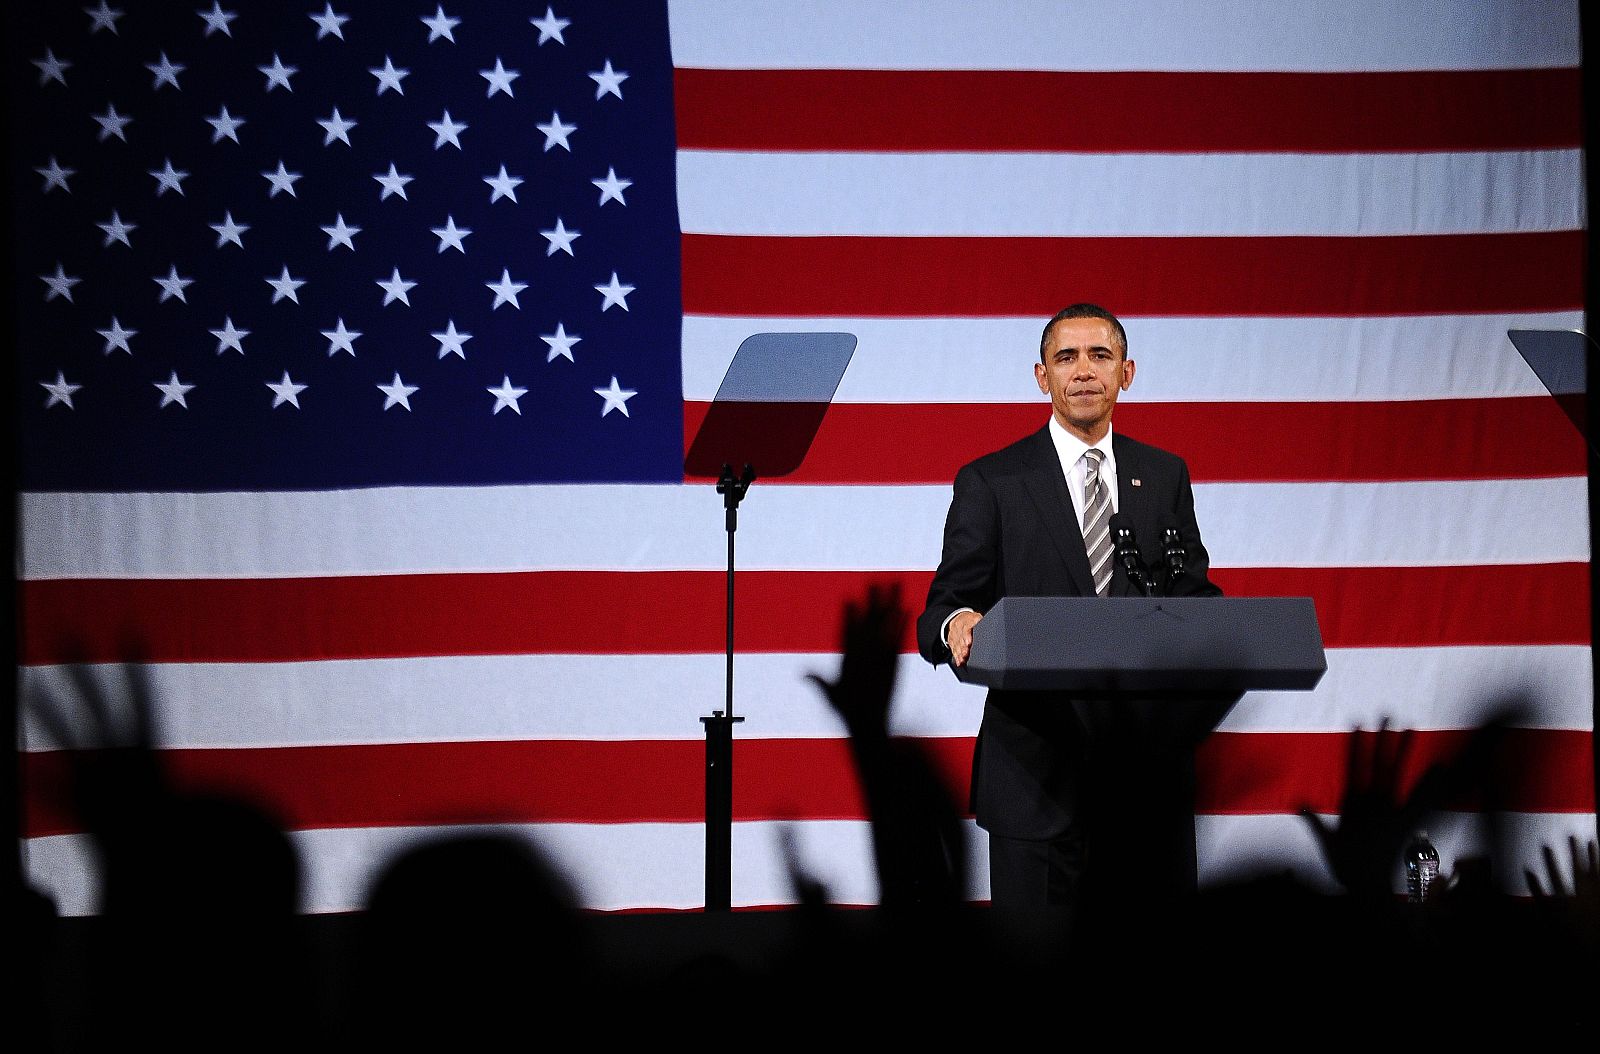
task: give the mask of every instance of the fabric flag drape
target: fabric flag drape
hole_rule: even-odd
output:
[[[792,478],[757,483],[742,516],[733,902],[749,907],[793,900],[778,841],[783,830],[839,901],[875,900],[868,831],[840,728],[804,674],[831,668],[841,605],[873,582],[898,582],[917,604],[936,563],[950,482],[958,466],[1045,423],[1030,371],[1042,321],[1069,301],[1095,300],[1123,317],[1139,371],[1115,427],[1186,456],[1216,580],[1229,594],[1313,596],[1329,651],[1329,673],[1315,693],[1252,693],[1203,749],[1198,826],[1202,882],[1283,869],[1329,884],[1301,808],[1337,812],[1352,729],[1414,728],[1415,765],[1448,756],[1509,697],[1524,704],[1497,757],[1494,800],[1463,800],[1432,830],[1444,866],[1480,850],[1487,815],[1521,858],[1594,828],[1585,458],[1581,441],[1504,337],[1507,329],[1581,326],[1585,227],[1575,3],[1352,2],[1336,20],[1322,7],[1244,3],[914,4],[335,4],[302,14],[237,0],[226,11],[54,4],[12,36],[10,91],[28,117],[12,148],[22,469],[22,693],[61,709],[82,747],[94,745],[74,677],[120,692],[133,661],[155,695],[164,760],[184,785],[233,788],[262,802],[290,829],[306,863],[306,911],[350,910],[396,848],[464,824],[526,829],[564,865],[588,907],[690,909],[701,903],[702,715],[721,702],[723,537],[717,495],[683,473],[683,454],[740,340],[758,331],[848,330],[860,343],[810,456]],[[55,792],[71,754],[24,714],[24,823],[30,874],[72,914],[96,909],[88,840]],[[893,722],[964,787],[983,695],[917,660],[907,640]],[[972,896],[986,896],[981,840],[974,841]]]

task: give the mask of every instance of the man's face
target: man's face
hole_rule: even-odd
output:
[[[1109,321],[1097,318],[1063,319],[1053,327],[1046,346],[1044,362],[1035,365],[1036,380],[1042,393],[1050,395],[1054,414],[1064,427],[1091,443],[1103,438],[1119,394],[1131,385],[1135,370],[1134,361],[1126,358]]]

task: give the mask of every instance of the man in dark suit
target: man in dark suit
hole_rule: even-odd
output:
[[[1147,564],[1155,564],[1161,524],[1171,516],[1187,548],[1187,573],[1173,586],[1174,595],[1217,595],[1196,521],[1188,470],[1179,457],[1112,431],[1113,408],[1136,374],[1122,326],[1106,309],[1079,303],[1058,313],[1045,327],[1035,377],[1053,410],[1046,428],[962,467],[955,480],[941,560],[918,624],[919,652],[932,663],[964,664],[985,612],[1004,596],[1132,595],[1136,590],[1116,568],[1107,534],[1111,513],[1129,516]],[[976,748],[972,781],[972,808],[990,838],[991,892],[996,910],[1050,916],[1067,925],[1082,900],[1108,888],[1138,889],[1140,897],[1193,889],[1192,748],[1221,715],[1214,702],[1092,699],[1050,693],[994,690],[988,697]]]

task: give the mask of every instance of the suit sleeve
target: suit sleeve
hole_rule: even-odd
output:
[[[943,622],[953,612],[964,607],[985,613],[998,598],[1000,575],[1000,526],[997,503],[991,487],[976,468],[970,464],[958,472],[944,531],[942,557],[931,584],[925,609],[918,620],[918,641],[920,654],[935,665],[949,661],[949,652],[940,633]]]
[[[1186,463],[1180,462],[1180,468],[1175,511],[1187,553],[1186,572],[1176,585],[1175,595],[1194,596],[1222,596],[1222,590],[1209,580],[1209,555],[1203,543],[1195,513],[1192,486]]]

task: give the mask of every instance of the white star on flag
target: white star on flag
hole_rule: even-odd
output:
[[[213,128],[212,143],[217,143],[226,138],[238,143],[237,129],[247,122],[242,118],[236,118],[231,115],[227,106],[223,105],[217,116],[205,118],[206,122]]]
[[[429,122],[427,126],[436,133],[434,149],[437,150],[447,143],[455,146],[459,151],[462,147],[459,138],[459,134],[469,128],[467,124],[454,122],[447,108],[438,122]]]
[[[349,130],[358,125],[356,121],[343,118],[336,105],[328,118],[316,120],[316,123],[324,129],[325,135],[323,141],[325,147],[330,146],[335,141],[341,141],[348,146],[352,145],[348,134]]]
[[[472,334],[458,332],[452,319],[447,324],[447,331],[431,333],[431,336],[438,341],[440,345],[437,357],[442,360],[447,354],[453,354],[465,361],[464,343],[472,339]]]
[[[102,354],[109,355],[115,350],[119,350],[127,354],[132,355],[129,339],[137,334],[137,330],[124,328],[117,317],[112,317],[110,328],[95,331],[105,342]]]
[[[539,38],[537,42],[540,46],[552,39],[564,46],[565,42],[562,31],[571,24],[569,20],[558,18],[549,6],[542,19],[530,18],[529,22],[539,30]]]
[[[162,170],[151,170],[148,174],[157,180],[156,196],[160,197],[168,190],[176,191],[181,196],[185,195],[181,184],[189,175],[188,171],[174,169],[171,160],[167,157]]]
[[[152,91],[158,91],[164,85],[169,85],[180,92],[182,89],[178,81],[178,75],[187,69],[185,65],[172,63],[164,51],[160,53],[159,62],[146,64],[145,68],[153,74],[154,78],[152,86]]]
[[[354,251],[353,237],[362,231],[361,227],[347,225],[343,219],[342,213],[338,213],[334,225],[320,228],[329,238],[327,249],[331,251],[341,244]]]
[[[278,55],[274,53],[272,65],[258,67],[259,71],[265,75],[266,79],[265,91],[269,93],[277,87],[281,87],[288,91],[294,91],[289,79],[298,72],[298,67],[284,65]]]
[[[106,113],[102,115],[91,115],[91,119],[101,127],[96,137],[98,142],[103,142],[112,137],[127,143],[125,127],[132,122],[132,118],[118,114],[114,104],[108,104]]]
[[[612,272],[610,282],[606,285],[599,285],[592,287],[603,295],[602,313],[613,306],[619,306],[625,311],[629,310],[626,297],[634,291],[636,287],[621,283],[616,272]]]
[[[342,317],[338,317],[335,330],[321,331],[321,335],[330,342],[326,353],[330,357],[341,351],[348,353],[353,359],[356,355],[353,345],[354,341],[362,336],[361,331],[351,331],[347,329]]]
[[[608,167],[607,175],[602,179],[595,179],[590,182],[600,190],[599,206],[602,206],[613,199],[626,208],[624,191],[633,185],[633,181],[618,178],[613,167]]]
[[[96,140],[102,142],[113,136],[126,143],[125,127],[132,122],[132,118],[118,114],[114,104],[108,104],[105,115],[91,115],[91,119],[101,126]]]
[[[218,234],[216,248],[220,249],[225,245],[231,243],[243,249],[242,234],[250,229],[250,225],[239,224],[232,219],[231,210],[226,212],[223,221],[219,224],[208,225]]]
[[[428,44],[442,38],[454,44],[453,29],[460,24],[461,19],[447,16],[440,4],[436,9],[435,15],[430,18],[425,16],[420,19],[429,29]]]
[[[327,3],[322,14],[311,14],[307,16],[318,25],[317,40],[321,40],[330,35],[343,40],[342,26],[349,21],[351,17],[333,12],[331,3]]]
[[[388,174],[376,174],[372,177],[383,187],[379,201],[385,200],[392,196],[396,195],[405,200],[409,200],[405,188],[408,183],[414,180],[414,176],[399,174],[395,166],[391,161]]]
[[[604,417],[613,410],[619,410],[625,418],[630,416],[626,404],[628,400],[635,396],[637,392],[633,390],[621,389],[617,377],[613,375],[611,379],[609,388],[602,388],[592,389],[595,393],[603,398],[604,401],[600,416]]]
[[[615,95],[620,101],[623,97],[620,88],[621,83],[630,76],[626,71],[614,71],[611,61],[606,59],[603,70],[590,72],[588,76],[595,81],[597,85],[595,97],[597,101],[607,94]]]
[[[193,284],[194,279],[180,276],[175,265],[171,265],[167,276],[152,279],[160,286],[162,291],[157,303],[165,303],[170,299],[175,298],[182,302],[187,304],[186,290],[189,285]]]
[[[444,227],[431,229],[431,233],[438,237],[440,242],[437,252],[442,253],[449,248],[453,248],[460,252],[465,253],[463,241],[465,237],[470,236],[473,231],[469,228],[458,228],[452,216],[447,216],[447,222]]]
[[[375,284],[384,290],[383,307],[397,300],[409,307],[408,292],[418,284],[416,281],[410,281],[403,279],[396,266],[388,280],[377,280]]]
[[[558,217],[554,228],[549,230],[540,230],[541,235],[549,242],[546,252],[547,257],[553,255],[558,251],[562,251],[571,256],[575,256],[571,243],[582,234],[578,231],[565,229],[562,219]]]
[[[380,96],[390,89],[401,95],[405,95],[401,81],[410,73],[410,69],[394,67],[391,58],[386,55],[383,68],[370,68],[368,72],[378,79],[376,94]]]
[[[506,167],[502,164],[497,175],[490,177],[484,177],[484,182],[492,188],[490,203],[492,204],[503,198],[508,198],[514,203],[518,202],[514,188],[524,182],[522,178],[508,175]]]
[[[582,340],[581,336],[566,334],[563,323],[559,322],[555,333],[550,335],[541,335],[540,339],[548,345],[547,362],[551,362],[558,357],[563,357],[570,361],[575,361],[572,351],[573,346]]]
[[[307,389],[308,385],[294,383],[286,369],[280,382],[266,382],[266,386],[275,393],[271,408],[275,409],[286,402],[299,409],[298,395]]]
[[[216,354],[221,355],[231,349],[243,356],[244,352],[242,345],[243,338],[249,335],[250,331],[237,329],[231,320],[231,316],[226,316],[223,328],[208,331],[218,340]]]
[[[174,403],[187,410],[186,396],[188,392],[194,390],[195,385],[182,383],[174,369],[166,382],[154,382],[154,386],[163,393],[159,408],[164,408]]]
[[[510,83],[520,76],[520,71],[505,69],[500,58],[496,57],[494,70],[479,70],[480,75],[488,82],[486,97],[491,98],[499,92],[504,92],[510,99],[515,97]]]
[[[269,192],[269,198],[275,197],[281,192],[286,192],[292,197],[298,197],[294,188],[294,183],[303,177],[301,173],[287,171],[281,159],[275,172],[262,172],[261,175],[268,180],[271,185]]]
[[[520,416],[521,412],[518,400],[527,393],[527,389],[514,387],[510,381],[508,375],[503,375],[502,385],[498,388],[486,388],[488,392],[495,397],[492,414],[497,414],[503,409],[509,408]]]
[[[503,304],[508,303],[520,311],[520,305],[517,298],[519,293],[528,288],[527,283],[516,283],[511,280],[508,270],[503,268],[501,279],[497,282],[485,283],[486,287],[495,292],[495,297],[492,310],[498,309]]]
[[[43,177],[44,182],[41,188],[41,193],[48,193],[53,189],[58,187],[66,193],[71,194],[68,180],[77,170],[60,166],[55,156],[52,154],[48,166],[34,169],[37,173]]]
[[[203,34],[208,37],[218,32],[231,38],[231,32],[230,23],[238,17],[236,12],[222,10],[219,2],[214,2],[211,12],[196,11],[197,15],[207,23]]]
[[[271,302],[275,304],[286,298],[298,305],[298,289],[306,284],[306,280],[297,279],[292,277],[286,264],[285,264],[279,277],[275,279],[270,277],[264,279],[274,290]]]
[[[225,37],[232,37],[235,31],[226,26],[239,16],[237,11],[223,11],[221,3],[213,3],[210,11],[194,11],[201,18],[205,19],[205,34],[207,38],[212,34],[221,34]]]
[[[395,372],[392,382],[388,385],[380,384],[375,386],[384,393],[385,399],[383,409],[387,411],[397,404],[401,406],[410,413],[409,396],[418,391],[420,387],[407,385],[403,382],[398,372]]]
[[[553,112],[550,122],[534,126],[545,135],[543,150],[548,153],[555,145],[559,145],[570,153],[571,147],[567,137],[578,128],[575,124],[563,124],[558,112]]]
[[[97,8],[83,8],[84,12],[91,18],[90,35],[97,33],[102,29],[108,30],[114,35],[118,34],[116,21],[125,15],[123,10],[110,8],[105,0],[101,0]]]
[[[65,378],[62,371],[58,369],[57,378],[52,382],[39,382],[49,394],[46,404],[46,410],[58,404],[63,404],[69,409],[75,408],[72,402],[72,395],[83,387],[82,385],[69,383]]]
[[[66,81],[64,75],[66,69],[70,68],[75,64],[70,61],[56,57],[52,49],[47,49],[46,56],[42,59],[31,60],[40,71],[39,86],[44,86],[53,80],[66,87]]]
[[[114,209],[108,222],[96,224],[104,233],[103,247],[110,247],[115,241],[131,248],[131,242],[128,236],[139,225],[124,222],[120,217],[119,211]]]

